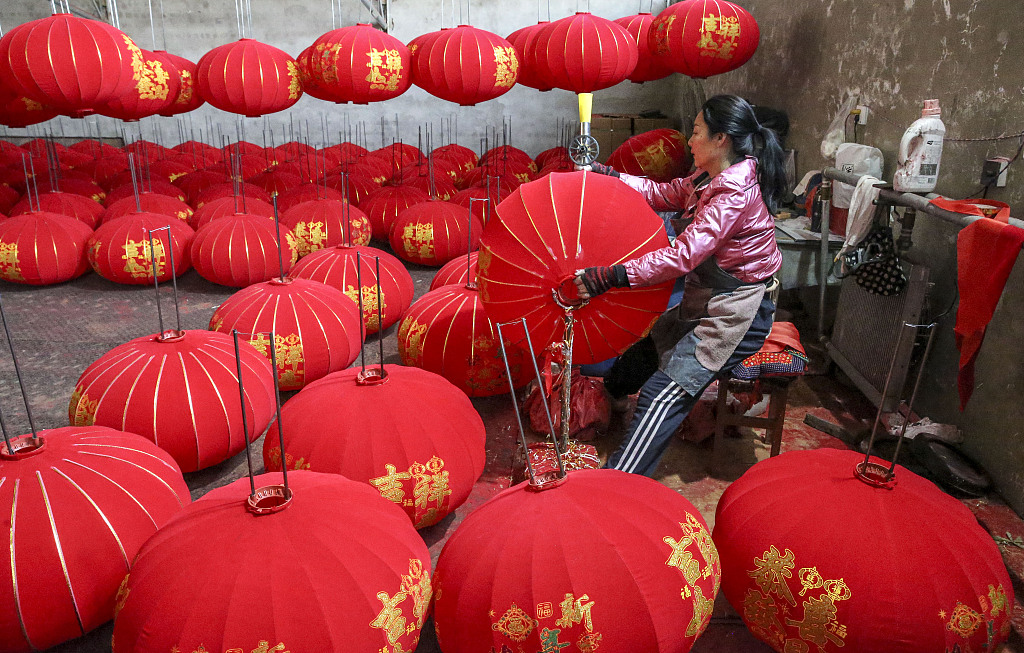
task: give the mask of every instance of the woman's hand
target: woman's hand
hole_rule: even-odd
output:
[[[587,300],[602,294],[615,287],[629,287],[629,282],[624,265],[614,265],[609,267],[605,266],[590,267],[577,271],[574,281],[578,290],[581,299]]]

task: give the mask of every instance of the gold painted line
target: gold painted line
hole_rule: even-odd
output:
[[[180,508],[184,506],[177,492],[160,476],[151,470],[128,460],[114,456],[89,452],[81,452],[85,455],[108,459],[127,464],[140,470],[151,476],[164,486],[175,498]],[[149,518],[155,529],[159,527],[155,520],[145,506],[130,492],[116,481],[101,472],[86,465],[78,461],[64,459],[69,463],[80,467],[94,473],[112,484],[125,493],[146,515]]]
[[[219,387],[206,367],[193,352],[189,354],[202,371],[206,376],[217,398],[221,408],[227,435],[226,452],[230,454],[231,450],[231,422],[226,405],[220,391]],[[237,384],[238,381],[234,372],[228,371],[232,376]],[[219,360],[209,357],[219,364]],[[226,371],[227,368],[221,364]]]
[[[531,276],[534,276],[542,280],[546,280],[545,276],[541,271],[525,268],[494,252],[489,247],[485,249],[491,253],[492,258],[496,259],[509,266]]]
[[[640,243],[629,252],[620,257],[615,263],[620,263],[624,261],[636,258],[635,253],[654,240],[659,234],[657,233],[652,233],[641,243]],[[664,247],[668,247],[671,245],[667,245]],[[657,249],[663,249],[662,247]],[[657,251],[656,249],[651,251]]]
[[[189,416],[191,423],[196,449],[196,469],[201,469],[201,448],[195,414],[195,407],[191,391],[191,386],[189,382],[189,372],[185,364],[184,357],[180,351],[176,353],[179,363],[185,387],[189,411]],[[156,411],[154,406],[154,425]]]
[[[152,423],[152,428],[154,443],[159,446],[159,436],[157,428],[157,413],[160,384],[162,380],[162,375],[167,359],[166,355],[161,358],[156,381],[153,388]],[[125,422],[127,418],[127,408],[130,401],[130,396],[128,402],[126,402],[125,413]],[[123,425],[121,430],[126,430]]]
[[[175,467],[162,458],[151,453],[131,447],[119,445],[114,445],[99,443],[74,442],[72,446],[78,451],[84,453],[81,449],[83,447],[101,447],[105,449],[116,449],[124,451],[129,451],[151,459],[165,466],[172,471],[178,471]],[[110,436],[100,436],[107,438]]]
[[[556,260],[554,250],[542,235],[532,214],[521,194],[520,196],[526,217],[549,257],[549,261],[544,260],[536,253],[528,249],[529,252],[534,255],[545,269],[549,269]],[[550,216],[559,235],[561,242],[561,232],[558,214],[555,204],[551,184],[551,176],[549,175],[546,181],[549,191],[548,199],[551,199],[550,209]],[[565,250],[564,243],[560,242],[562,250],[563,257],[567,257]],[[526,249],[526,245],[520,241],[517,235],[513,235]],[[543,208],[547,208],[547,203]]]
[[[16,612],[23,637],[32,650],[38,650],[29,637],[21,608],[17,572],[15,546],[15,536],[17,508],[18,502],[18,491],[20,487],[20,479],[15,479],[11,515],[10,541],[11,572],[13,587],[13,594]],[[2,480],[6,481],[6,477]]]
[[[130,566],[125,549],[121,541],[109,520],[90,495],[73,480],[57,467],[51,466],[51,470],[66,480],[85,497],[86,500],[90,503],[107,527],[115,541],[121,553],[127,571]]]
[[[40,472],[37,470],[35,473],[41,492],[48,516],[52,534],[60,561],[67,588],[81,633],[84,634],[86,630],[83,624],[70,578],[66,561],[54,518],[51,505],[48,498],[48,494]]]

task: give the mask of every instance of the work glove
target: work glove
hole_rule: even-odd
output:
[[[606,292],[614,287],[621,287],[625,288],[630,286],[624,265],[614,265],[612,266],[603,266],[589,267],[577,272],[575,282],[582,298],[587,299],[595,297]]]
[[[576,170],[589,171],[618,178],[621,173],[610,166],[608,166],[595,162],[592,163],[585,166],[574,165]]]

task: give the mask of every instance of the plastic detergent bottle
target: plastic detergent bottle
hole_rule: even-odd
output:
[[[927,193],[933,191],[936,185],[942,151],[945,128],[940,118],[941,111],[937,99],[925,100],[921,118],[917,120],[907,129],[902,138],[897,159],[898,165],[894,178],[894,189],[901,192]]]

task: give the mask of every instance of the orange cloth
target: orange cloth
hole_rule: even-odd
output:
[[[787,346],[805,355],[806,353],[802,345],[799,332],[794,324],[787,322],[775,322],[759,353],[766,352],[784,352]]]
[[[969,225],[959,233],[957,243],[959,303],[955,328],[955,340],[960,354],[958,380],[961,410],[963,410],[974,389],[974,364],[983,341],[987,326],[991,319],[1008,277],[1024,242],[1024,230],[992,219],[984,218]]]

